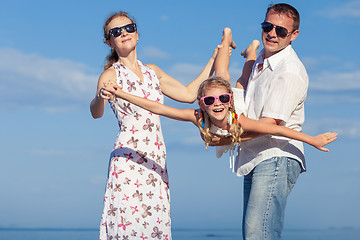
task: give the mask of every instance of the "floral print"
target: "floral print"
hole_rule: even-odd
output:
[[[110,157],[109,170],[104,201],[104,208],[101,221],[99,240],[120,239],[171,239],[170,196],[169,197],[168,176],[166,166],[166,151],[160,124],[159,116],[119,98],[109,102],[118,121],[120,129]],[[117,74],[117,83],[123,90],[135,95],[163,103],[163,98],[157,77],[151,69],[139,61],[139,65],[143,74],[143,81],[126,67],[118,63],[113,64]]]

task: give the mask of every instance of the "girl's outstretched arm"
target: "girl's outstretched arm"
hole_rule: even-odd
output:
[[[311,145],[322,151],[327,151],[328,153],[329,149],[322,147],[330,143],[336,139],[338,134],[329,132],[313,137],[303,133],[286,127],[273,124],[265,123],[260,121],[254,120],[248,118],[243,115],[239,116],[239,122],[244,130],[245,131],[256,132],[265,134],[269,134],[282,136],[290,138],[297,140],[302,141]]]
[[[114,93],[116,97],[119,97],[132,103],[153,113],[173,119],[181,121],[188,121],[193,123],[197,126],[197,119],[196,114],[194,109],[179,109],[170,107],[155,101],[154,101],[140,97],[124,92],[120,87],[114,86]]]

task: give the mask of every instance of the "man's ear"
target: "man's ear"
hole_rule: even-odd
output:
[[[295,40],[299,34],[299,30],[298,29],[294,31],[291,35],[291,39],[290,40],[291,42]]]

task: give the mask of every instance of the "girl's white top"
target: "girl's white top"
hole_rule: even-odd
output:
[[[244,90],[242,89],[236,88],[232,88],[233,94],[233,99],[236,113],[239,117],[242,114],[247,115],[246,112],[246,108],[244,100]],[[216,146],[216,154],[219,159],[223,154],[225,151],[225,153],[229,151],[230,164],[230,168],[234,169],[234,163],[235,159],[234,154],[236,146],[237,145],[235,145],[231,144],[227,145]],[[227,137],[231,135],[230,134],[227,130],[224,130],[212,124],[209,131],[214,134]],[[228,121],[230,126],[232,123],[232,113],[229,111]],[[209,124],[205,121],[205,126]]]

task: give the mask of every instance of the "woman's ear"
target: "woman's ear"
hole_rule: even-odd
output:
[[[108,46],[112,49],[113,49],[112,44],[110,41],[111,40],[107,40],[107,42],[106,42]]]
[[[113,48],[112,45],[111,41],[109,40],[111,39],[107,39],[105,38],[104,37],[103,42],[111,48]]]

